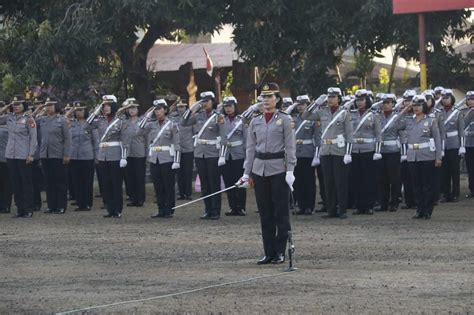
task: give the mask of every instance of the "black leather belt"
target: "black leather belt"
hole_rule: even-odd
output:
[[[262,160],[281,159],[285,157],[285,152],[283,151],[279,152],[271,153],[266,153],[256,152],[254,157]]]

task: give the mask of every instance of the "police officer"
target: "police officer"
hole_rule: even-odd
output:
[[[348,178],[349,164],[353,161],[351,156],[353,139],[353,131],[350,112],[346,109],[353,104],[351,100],[344,106],[339,106],[342,102],[342,94],[340,88],[334,87],[328,89],[327,107],[318,108],[314,106],[315,111],[307,110],[302,116],[304,119],[320,121],[322,130],[321,141],[322,142],[319,154],[325,183],[326,201],[327,214],[322,218],[333,218],[338,217],[342,219],[348,218],[346,214],[348,197]]]
[[[441,144],[441,139],[436,119],[428,115],[429,109],[426,103],[426,98],[422,95],[414,95],[412,104],[414,115],[411,117],[402,121],[403,127],[406,131],[406,141],[408,146],[406,159],[408,162],[413,181],[414,192],[417,199],[417,208],[414,219],[430,219],[432,214],[435,203],[434,180],[434,167],[441,167],[441,153],[442,149]],[[403,111],[409,111],[408,107]]]
[[[213,92],[208,91],[202,92],[200,96],[201,100],[188,109],[183,117],[182,126],[190,126],[194,125],[198,131],[194,139],[194,156],[197,169],[201,184],[201,189],[202,197],[216,192],[220,190],[220,174],[218,166],[218,161],[220,150],[220,126],[219,121],[223,120],[222,115],[212,107],[215,97]],[[220,218],[221,206],[221,195],[218,194],[211,197],[204,199],[205,207],[205,212],[200,219],[212,220],[216,220]]]
[[[414,193],[413,182],[409,168],[405,158],[406,156],[406,146],[402,146],[402,152],[401,159],[403,159],[401,165],[401,176],[403,188],[403,194],[405,205],[401,209],[412,209],[416,207],[416,201]],[[413,115],[412,107],[411,106],[413,97],[416,95],[416,91],[412,90],[406,90],[403,95],[402,109],[408,108],[400,118],[403,119],[410,119]]]
[[[75,189],[77,208],[73,211],[90,211],[93,204],[93,190],[94,166],[98,157],[99,141],[98,130],[94,129],[90,130],[86,121],[89,115],[88,109],[82,101],[74,101],[72,110],[74,117],[70,119],[71,143],[71,161],[70,163],[71,175]],[[71,114],[67,113],[66,118]]]
[[[441,190],[443,194],[442,202],[457,202],[460,194],[460,155],[465,153],[464,119],[459,109],[454,107],[455,103],[455,98],[451,89],[444,89],[442,93],[442,101],[443,109],[440,115],[444,125],[445,144],[444,149],[444,154],[442,166],[442,179]]]
[[[127,128],[127,123],[124,116],[121,112],[118,112],[117,99],[114,95],[104,95],[102,104],[98,106],[86,121],[90,125],[86,128],[92,129],[97,128],[100,134],[100,130],[105,124],[107,127],[100,138],[98,159],[103,171],[105,205],[107,209],[107,214],[103,217],[108,218],[112,217],[121,219],[123,207],[123,194],[122,190],[123,176],[123,170],[127,165],[127,159],[130,143],[130,139],[125,131]],[[103,116],[98,115],[103,110]]]
[[[290,229],[288,200],[289,196],[289,189],[293,190],[293,184],[295,180],[293,172],[296,164],[295,147],[295,139],[292,118],[283,111],[278,110],[282,102],[278,85],[274,83],[268,83],[263,86],[262,90],[264,113],[259,115],[250,122],[247,140],[246,159],[244,165],[244,174],[237,184],[241,186],[248,186],[250,175],[255,183],[255,195],[260,217],[264,250],[265,256],[259,260],[256,264],[283,263],[285,259],[285,250]]]
[[[150,169],[151,175],[154,185],[158,208],[158,212],[150,217],[155,218],[170,218],[174,215],[175,197],[175,170],[180,168],[180,161],[181,155],[178,128],[177,124],[168,118],[168,106],[164,98],[153,101],[153,105],[142,120],[139,125],[142,129],[139,134],[146,135],[148,140],[148,160],[150,163]],[[152,121],[147,121],[154,115],[156,119]]]
[[[367,214],[372,215],[374,204],[376,197],[376,173],[374,172],[376,165],[374,161],[382,159],[381,150],[381,125],[379,117],[374,112],[369,110],[372,105],[371,100],[365,89],[358,89],[355,94],[356,100],[355,102],[357,109],[351,111],[354,142],[352,150],[352,155],[351,174],[354,180],[351,184],[351,189],[354,190],[356,210],[352,213],[356,215],[363,214]]]
[[[37,144],[36,123],[30,115],[26,113],[28,109],[23,96],[19,94],[13,98],[11,106],[14,112],[5,114],[10,108],[10,106],[4,106],[0,112],[0,125],[7,125],[8,131],[8,140],[5,155],[7,161],[8,173],[16,175],[10,177],[15,203],[17,207],[17,214],[13,217],[20,218],[28,218],[32,217],[34,208],[32,196],[33,194],[32,171],[31,164],[34,159],[34,154]]]
[[[38,143],[37,148],[34,155],[34,160],[32,163],[33,189],[33,195],[34,211],[40,211],[42,207],[42,198],[41,193],[44,189],[45,183],[45,178],[43,173],[43,169],[41,163],[40,155],[41,141],[41,128],[37,123],[37,139]],[[41,95],[33,99],[33,111],[37,109],[44,104],[45,98]],[[42,116],[46,115],[44,107],[38,115]]]
[[[220,166],[226,188],[232,186],[238,181],[242,174],[245,156],[245,152],[247,132],[247,128],[242,117],[238,116],[237,105],[237,100],[234,96],[224,97],[223,105],[225,110],[223,112],[224,118],[220,123],[221,144],[220,155],[218,165]],[[228,200],[230,209],[225,215],[230,216],[244,216],[246,209],[246,188],[236,188],[227,191]]]
[[[0,176],[0,213],[10,213],[11,201],[11,186],[9,182],[10,181],[8,173],[8,169],[5,156],[8,139],[8,127],[5,125],[0,125],[0,172],[3,176]],[[0,101],[0,108],[4,108],[6,105],[4,101]]]
[[[42,107],[37,108],[33,114],[41,130],[41,139],[40,156],[46,180],[46,191],[48,208],[44,213],[54,213],[65,214],[67,206],[67,198],[68,174],[67,165],[70,161],[71,149],[71,135],[68,122],[66,118],[60,114],[61,106],[56,98],[50,97],[45,100],[44,107],[46,111],[46,116],[36,117]]]
[[[291,97],[283,97],[282,102],[281,108],[280,108],[281,110],[286,112],[289,106],[293,105],[293,101]]]
[[[294,172],[295,174],[295,189],[297,204],[299,209],[295,214],[302,215],[311,215],[313,212],[315,207],[316,191],[316,176],[314,166],[312,166],[312,162],[315,152],[315,146],[317,134],[317,126],[314,121],[306,120],[301,117],[302,114],[306,109],[310,102],[310,99],[308,95],[299,95],[296,99],[297,104],[296,108],[297,114],[295,121],[296,154],[297,162]]]
[[[465,158],[468,175],[468,184],[469,192],[466,196],[466,198],[470,198],[474,197],[474,91],[468,91],[466,94],[466,102],[467,108],[464,112],[465,133],[466,141],[465,139],[466,151]]]
[[[194,141],[193,137],[195,133],[195,126],[183,126],[182,124],[184,112],[188,109],[188,105],[184,102],[178,102],[177,107],[176,105],[177,111],[175,117],[173,118],[179,127],[179,139],[181,151],[181,160],[180,167],[177,171],[178,193],[178,200],[191,200],[193,171],[194,159]]]
[[[438,86],[434,88],[435,98],[435,102],[440,101],[442,97],[442,93],[444,89],[444,87],[440,86]]]
[[[130,201],[126,206],[138,207],[142,207],[145,201],[145,182],[146,160],[146,140],[144,136],[140,134],[137,134],[139,127],[138,128],[139,116],[139,105],[135,98],[128,98],[123,105],[127,107],[126,113],[128,117],[126,132],[131,140],[129,154],[127,158],[127,166],[125,170],[126,185],[129,193]]]

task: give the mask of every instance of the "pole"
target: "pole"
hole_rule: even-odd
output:
[[[215,79],[214,77],[215,83],[215,89],[216,101],[219,103],[221,103],[221,76],[220,69],[216,69],[218,70],[215,73]]]
[[[420,68],[420,90],[423,91],[427,89],[427,71],[426,48],[426,36],[425,15],[422,13],[418,13],[418,24],[419,42],[419,46]]]

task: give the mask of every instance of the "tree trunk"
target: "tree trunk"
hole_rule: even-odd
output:
[[[396,66],[399,56],[399,50],[398,45],[395,49],[395,52],[392,58],[392,62],[389,75],[389,81],[387,91],[387,93],[391,93],[391,89],[393,82],[393,78]]]

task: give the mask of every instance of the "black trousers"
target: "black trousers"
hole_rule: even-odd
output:
[[[376,165],[373,159],[374,152],[367,152],[363,153],[353,153],[352,156],[351,170],[352,174],[357,180],[357,184],[349,188],[355,192],[355,205],[357,210],[364,212],[373,208],[376,197],[376,173],[375,169]]]
[[[316,171],[319,185],[320,197],[323,205],[325,205],[325,201],[326,195],[324,181],[324,175],[323,173],[321,164],[320,163],[317,167],[316,165]]]
[[[75,180],[74,182],[72,171],[70,167],[68,167],[67,175],[68,179],[68,195],[70,200],[76,200],[76,191]]]
[[[198,173],[200,178],[201,184],[201,195],[205,196],[220,190],[220,174],[218,166],[218,157],[214,158],[195,158],[196,165]],[[205,207],[205,212],[211,215],[220,215],[221,209],[221,194],[217,194],[217,195],[204,199]]]
[[[42,200],[41,193],[44,189],[45,184],[45,180],[42,167],[41,168],[40,161],[35,159],[32,163],[32,169],[33,191],[33,200],[34,208],[38,210],[40,210],[42,206]]]
[[[442,160],[442,181],[441,188],[444,196],[448,201],[455,197],[458,198],[460,193],[460,157],[458,153],[458,149],[450,149],[445,151],[445,155]]]
[[[308,209],[314,210],[315,206],[316,192],[316,177],[315,168],[311,166],[312,158],[307,158],[301,157],[297,159],[297,163],[294,170],[295,180],[294,186],[296,194],[297,203],[299,208],[303,210]]]
[[[48,158],[46,159],[42,159],[41,161],[44,171],[46,182],[46,191],[48,208],[52,210],[67,209],[67,197],[68,175],[68,170],[67,165],[63,164],[63,159],[58,159]]]
[[[408,162],[411,175],[412,175],[414,191],[416,197],[417,203],[417,212],[422,215],[430,215],[432,214],[435,202],[434,189],[434,178],[435,160],[430,161]]]
[[[285,254],[286,246],[288,238],[288,234],[291,229],[289,215],[289,188],[285,180],[285,172],[271,176],[260,176],[252,174],[255,184],[255,196],[260,218],[263,244],[265,256],[272,257],[279,254]]]
[[[33,208],[34,208],[32,195],[33,195],[32,164],[26,164],[26,160],[16,159],[7,159],[8,172],[15,175],[9,176],[13,194],[17,210],[18,215],[23,215],[27,213],[33,212]]]
[[[109,214],[113,215],[117,214],[122,213],[123,205],[123,191],[122,187],[123,179],[123,172],[120,166],[120,161],[100,161],[102,171],[104,188],[103,195],[106,207]]]
[[[69,167],[75,189],[75,195],[78,208],[83,209],[87,208],[91,208],[93,203],[93,190],[94,168],[94,160],[71,160]]]
[[[177,178],[179,195],[182,197],[190,197],[192,193],[193,168],[194,154],[193,152],[181,153],[181,160],[180,167],[177,171]]]
[[[244,159],[240,159],[234,160],[230,157],[226,162],[226,164],[220,167],[224,181],[226,187],[230,187],[234,185],[241,178],[243,174],[243,169]],[[238,210],[246,210],[246,188],[235,188],[227,191],[228,201],[230,209],[237,211]]]
[[[344,164],[343,160],[343,156],[329,155],[325,155],[320,158],[324,176],[326,196],[326,206],[328,215],[333,216],[345,214],[347,210],[348,190],[348,177],[349,165]]]
[[[401,176],[403,188],[403,194],[405,202],[406,205],[411,208],[412,207],[416,206],[416,201],[414,193],[413,181],[411,173],[409,169],[408,162],[402,162],[401,165]]]
[[[175,170],[171,170],[172,162],[167,163],[159,164],[150,163],[150,170],[154,186],[158,209],[160,213],[167,214],[173,214],[174,210],[171,209],[175,206]]]
[[[105,202],[104,191],[105,191],[104,184],[103,165],[100,163],[99,163],[95,165],[95,169],[98,183],[100,195],[102,196],[103,202],[105,206]]]
[[[8,171],[7,163],[5,162],[0,162],[0,210],[9,210],[11,206],[12,196],[11,186]]]
[[[466,147],[466,152],[465,156],[466,166],[468,174],[468,187],[471,194],[474,194],[474,147]]]
[[[382,153],[382,160],[376,161],[378,166],[377,171],[378,200],[382,210],[388,210],[389,206],[398,208],[401,189],[401,168],[400,155],[399,151],[394,153]]]
[[[135,204],[143,204],[145,201],[145,179],[146,161],[145,157],[141,158],[127,157],[127,166],[125,170],[126,185],[128,189],[127,195],[130,197],[130,201]]]

